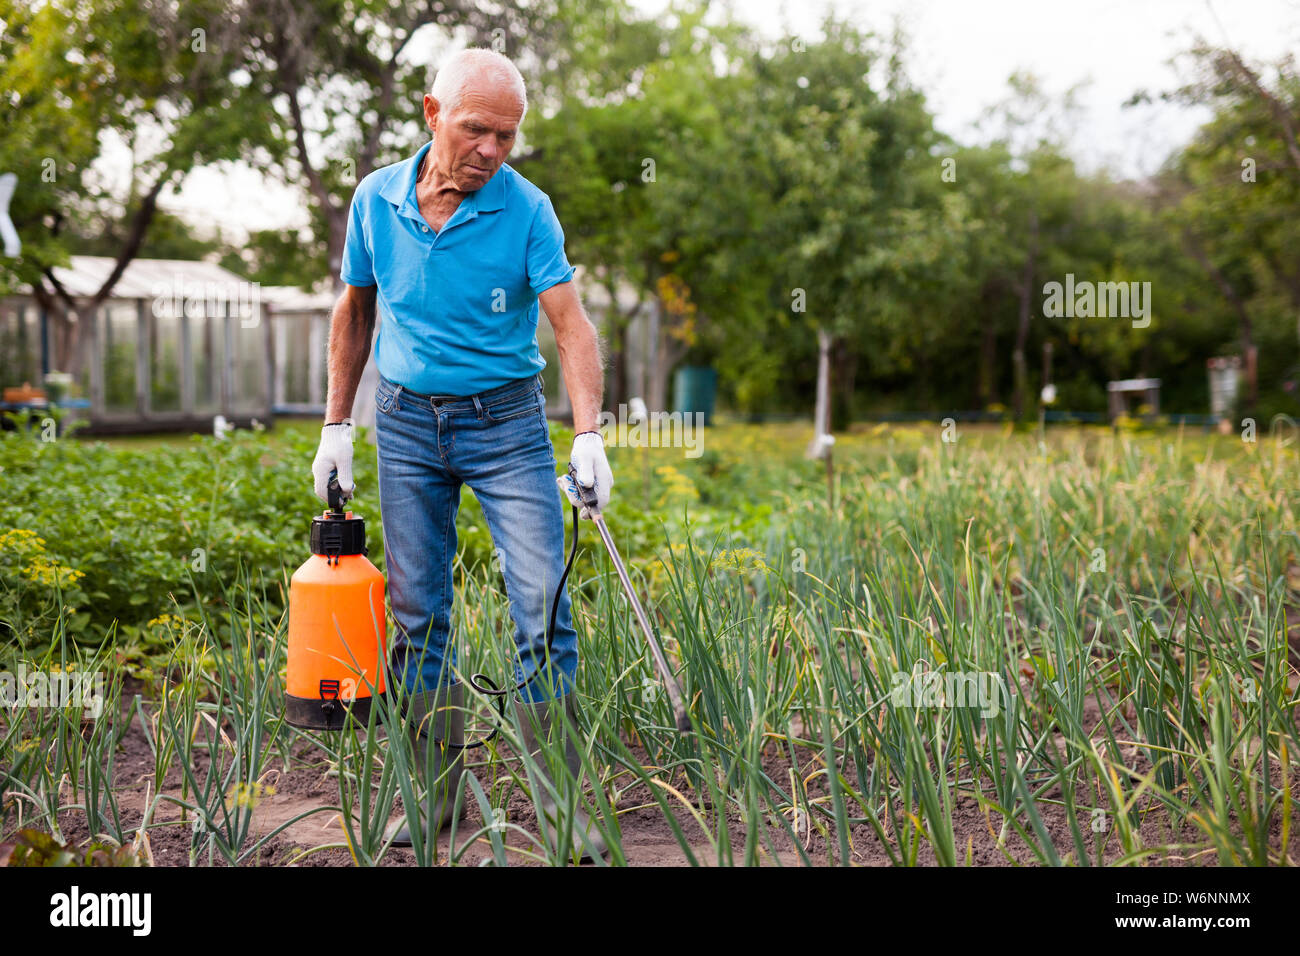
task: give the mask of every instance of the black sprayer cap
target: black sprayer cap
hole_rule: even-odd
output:
[[[313,518],[310,539],[310,548],[313,554],[328,556],[353,555],[366,553],[365,540],[365,525],[363,519],[327,512],[323,515]]]
[[[328,489],[330,510],[313,519],[310,537],[310,550],[315,554],[330,557],[362,554],[366,553],[364,520],[353,516],[343,510],[344,499],[336,479],[332,474]]]

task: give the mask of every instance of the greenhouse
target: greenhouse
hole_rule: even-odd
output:
[[[56,278],[79,308],[67,322],[55,321],[31,294],[0,299],[0,381],[8,410],[37,412],[51,401],[89,419],[89,430],[103,432],[208,429],[217,414],[237,423],[271,420],[275,345],[258,286],[210,262],[170,260],[135,260],[127,266],[108,299],[94,306],[93,297],[116,264],[110,257],[73,256],[70,267],[52,269]]]

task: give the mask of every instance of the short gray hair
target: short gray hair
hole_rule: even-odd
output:
[[[456,53],[437,72],[430,95],[438,101],[440,108],[451,112],[460,106],[463,97],[472,82],[480,78],[486,78],[503,83],[515,93],[522,107],[520,124],[527,112],[527,99],[524,80],[518,69],[509,58],[493,50],[484,48],[467,48]]]

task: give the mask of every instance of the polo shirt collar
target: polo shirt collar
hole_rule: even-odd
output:
[[[431,141],[425,143],[417,153],[405,162],[405,168],[394,174],[380,191],[380,195],[399,209],[418,215],[418,205],[415,200],[415,189],[417,174],[422,160],[432,146]],[[470,213],[487,212],[503,209],[505,205],[506,180],[504,171],[508,164],[503,164],[482,188],[467,195],[464,201],[471,203]]]

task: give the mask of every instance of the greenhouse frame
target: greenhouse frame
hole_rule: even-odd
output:
[[[263,307],[260,287],[214,264],[197,261],[135,259],[128,265],[107,299],[92,309],[90,301],[116,264],[111,257],[73,256],[69,268],[54,268],[54,276],[80,307],[67,368],[57,368],[50,317],[30,293],[0,299],[0,383],[7,391],[26,385],[42,391],[50,371],[70,373],[69,396],[57,403],[90,421],[88,430],[100,433],[211,429],[218,414],[235,424],[272,421],[274,345],[269,314]],[[4,407],[40,413],[41,398],[7,399]]]

